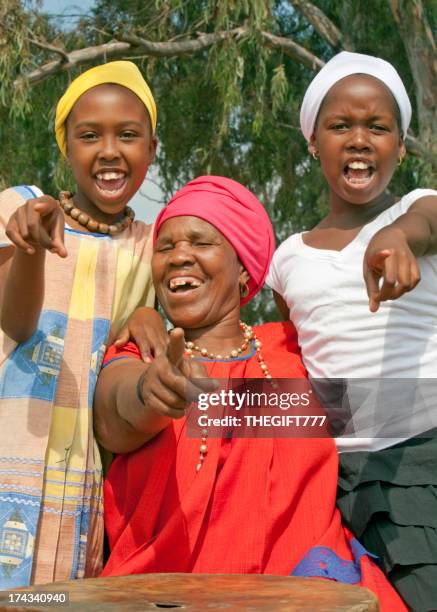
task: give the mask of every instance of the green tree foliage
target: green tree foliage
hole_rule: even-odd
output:
[[[411,0],[275,0],[97,0],[93,11],[73,32],[60,30],[54,21],[14,0],[4,0],[0,15],[0,139],[0,179],[3,184],[34,182],[52,194],[69,180],[59,160],[52,133],[54,106],[68,81],[90,65],[118,57],[134,58],[149,80],[158,101],[159,170],[165,195],[170,196],[180,185],[199,174],[222,174],[240,180],[257,194],[270,212],[279,241],[292,232],[313,226],[327,210],[327,191],[318,165],[308,154],[306,144],[299,130],[299,107],[305,90],[317,67],[343,48],[384,57],[395,64],[404,79],[415,109],[410,150],[414,152],[397,172],[391,188],[398,194],[417,186],[430,186],[437,166],[435,101],[437,94],[434,38],[437,21],[437,3]],[[273,306],[265,294],[245,313],[248,321],[272,316]],[[47,68],[49,62],[58,63],[49,76],[29,77],[35,70]],[[76,62],[75,50],[94,48],[105,44],[104,52],[86,53]],[[203,41],[204,47],[194,52],[182,46],[188,41]],[[410,58],[423,52],[421,70]],[[413,26],[403,31],[399,11]],[[143,43],[164,43],[165,48],[150,48]],[[206,37],[216,36],[214,44]],[[428,99],[434,100],[431,110]]]

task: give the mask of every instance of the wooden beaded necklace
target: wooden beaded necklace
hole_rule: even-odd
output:
[[[59,195],[59,201],[64,213],[76,221],[81,225],[85,227],[91,232],[95,233],[108,234],[113,236],[120,233],[131,224],[135,217],[135,212],[127,205],[124,211],[124,218],[120,221],[114,224],[109,224],[101,223],[93,219],[86,213],[74,206],[73,199],[73,195],[71,192],[63,191]]]

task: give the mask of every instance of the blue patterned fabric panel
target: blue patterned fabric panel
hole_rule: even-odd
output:
[[[65,333],[68,319],[65,314],[53,311],[42,311],[38,325],[38,328],[29,340],[18,345],[11,355],[1,373],[0,380],[0,398],[32,398],[50,401],[54,400],[57,381],[61,366],[63,355]]]
[[[31,576],[34,545],[39,518],[40,500],[25,494],[14,493],[7,495],[0,495],[0,583],[2,589],[6,589],[29,584]]]
[[[90,409],[93,403],[93,399],[97,378],[101,368],[106,348],[106,342],[109,334],[110,326],[110,320],[100,318],[93,321],[92,343],[91,360],[89,374],[88,399],[88,405]]]

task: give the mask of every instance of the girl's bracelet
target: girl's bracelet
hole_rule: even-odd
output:
[[[145,378],[148,371],[146,368],[141,374],[138,379],[136,386],[136,396],[142,405],[145,406],[145,403],[142,390]]]

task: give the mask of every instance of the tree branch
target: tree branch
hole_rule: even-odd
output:
[[[73,51],[67,54],[68,61],[57,60],[53,60],[42,65],[30,72],[17,78],[14,82],[14,87],[20,87],[26,80],[29,85],[33,85],[43,81],[63,71],[66,71],[80,64],[103,58],[114,58],[129,54],[132,46],[128,43],[123,43],[117,41],[86,48]]]
[[[300,45],[289,38],[280,37],[264,31],[261,33],[264,41],[269,47],[280,50],[287,55],[298,61],[307,67],[313,70],[322,68],[324,64],[323,61]]]
[[[31,72],[21,76],[14,82],[14,86],[19,86],[25,81],[31,85],[41,82],[54,75],[85,63],[94,61],[99,59],[103,60],[136,55],[156,57],[174,57],[194,53],[210,47],[214,44],[231,37],[239,37],[245,33],[245,28],[236,28],[232,30],[210,34],[200,34],[197,39],[172,42],[156,42],[148,41],[135,35],[124,36],[122,40],[114,40],[104,44],[75,50],[67,54],[65,58],[45,63]]]
[[[405,47],[415,85],[417,106],[419,121],[419,127],[420,139],[431,147],[437,154],[437,144],[435,140],[435,126],[437,122],[437,107],[436,103],[437,95],[437,49],[429,23],[421,0],[389,0],[390,7]]]
[[[30,73],[22,75],[15,80],[14,84],[17,88],[25,83],[32,85],[43,81],[55,75],[85,63],[122,57],[144,56],[166,58],[188,55],[201,51],[229,38],[240,38],[248,32],[245,26],[213,33],[198,33],[196,38],[162,42],[150,41],[134,34],[124,35],[121,40],[115,40],[99,45],[74,50],[69,53],[51,44],[30,38],[29,42],[47,51],[57,53],[61,58],[44,63]],[[322,68],[324,63],[321,59],[289,38],[274,35],[266,31],[261,31],[261,39],[267,47],[279,50],[310,69],[315,70]],[[308,18],[321,36],[333,46],[342,44],[343,36],[327,17],[316,7],[306,0],[289,0]],[[437,168],[437,157],[422,134],[420,140],[408,135],[406,139],[407,148],[411,154],[421,156]],[[390,0],[396,22],[399,18],[399,4],[406,0]],[[419,15],[417,12],[421,6],[420,0],[407,0],[413,2],[416,12],[416,19]],[[416,71],[411,67],[416,81],[422,74],[415,62]],[[425,19],[423,26],[429,37],[429,27]],[[435,59],[430,63],[431,71],[435,70]],[[425,81],[428,87],[426,91],[432,90],[433,85]],[[430,110],[428,102],[428,112],[435,112],[435,103]],[[433,48],[433,44],[427,40],[427,48]]]
[[[307,0],[289,0],[291,4],[301,12],[312,25],[319,34],[335,51],[339,51],[343,49],[351,50],[350,46],[344,40],[343,34],[325,14],[322,10]]]
[[[129,43],[136,48],[137,52],[141,50],[145,55],[149,55],[155,57],[174,57],[194,53],[207,48],[216,43],[232,37],[238,37],[245,33],[245,28],[241,27],[230,30],[208,34],[206,33],[198,33],[198,38],[180,41],[168,42],[152,42],[144,39],[133,34],[122,36],[121,40]]]
[[[68,61],[69,57],[66,51],[56,46],[31,38],[29,38],[29,42],[34,45],[44,50],[58,54],[63,58],[63,61]]]
[[[416,138],[410,134],[407,134],[405,140],[406,147],[409,154],[419,157],[423,159],[427,162],[431,164],[433,168],[437,170],[437,156],[426,146]]]
[[[17,78],[14,84],[16,86],[22,85],[25,80],[30,86],[41,82],[63,71],[67,71],[84,63],[95,61],[100,59],[104,61],[120,57],[142,56],[159,57],[176,57],[191,54],[208,48],[217,43],[232,37],[241,38],[248,30],[244,27],[239,27],[231,30],[213,33],[199,33],[197,38],[170,42],[159,42],[149,41],[133,34],[125,35],[119,40],[115,40],[99,45],[76,50],[66,54],[58,48],[38,41],[31,41],[45,49],[62,54],[62,59],[50,61],[40,66],[31,72]],[[266,45],[282,51],[311,69],[320,69],[324,64],[320,59],[300,45],[288,38],[276,36],[268,32],[262,32],[261,35]]]

